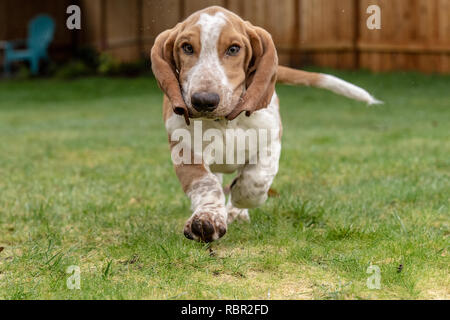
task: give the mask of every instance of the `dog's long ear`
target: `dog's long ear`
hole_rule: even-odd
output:
[[[236,118],[241,112],[245,111],[247,116],[259,109],[266,108],[270,102],[275,90],[276,79],[278,63],[278,58],[275,46],[271,36],[268,32],[261,28],[253,26],[249,22],[245,22],[246,32],[251,45],[251,54],[247,63],[246,80],[247,90],[239,104],[236,107],[227,117],[228,121]]]
[[[188,110],[182,96],[178,76],[174,54],[174,44],[179,31],[181,27],[181,24],[177,24],[173,29],[170,29],[163,32],[157,37],[151,51],[151,59],[152,69],[159,86],[168,97],[176,114],[184,115],[187,124],[189,124]]]

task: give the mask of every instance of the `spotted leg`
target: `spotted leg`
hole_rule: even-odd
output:
[[[206,242],[210,242],[218,239],[225,235],[227,228],[227,211],[225,205],[225,196],[223,192],[221,184],[217,176],[208,171],[203,165],[191,164],[187,165],[183,164],[175,167],[176,173],[186,193],[191,201],[192,216],[187,221],[184,228],[184,234],[188,239]]]

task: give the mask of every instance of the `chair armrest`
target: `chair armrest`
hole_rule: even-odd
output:
[[[3,41],[3,45],[5,49],[6,50],[10,50],[14,48],[16,46],[20,45],[24,45],[26,44],[26,40],[24,39],[15,39],[17,40]]]

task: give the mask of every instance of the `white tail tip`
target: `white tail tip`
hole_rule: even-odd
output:
[[[325,74],[321,74],[321,77],[316,86],[322,88],[332,91],[337,94],[345,96],[349,98],[364,102],[365,102],[369,105],[378,104],[382,104],[383,102],[376,99],[365,90],[357,86],[338,78],[334,76]]]

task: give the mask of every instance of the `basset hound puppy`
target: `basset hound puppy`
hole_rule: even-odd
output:
[[[281,148],[281,137],[282,129],[279,111],[279,100],[275,91],[275,83],[311,86],[328,89],[342,95],[371,104],[379,102],[361,88],[330,75],[301,71],[278,65],[277,51],[270,34],[265,30],[241,19],[235,14],[221,7],[213,6],[196,12],[170,30],[163,31],[156,39],[151,52],[152,70],[163,93],[163,117],[168,135],[176,174],[183,189],[191,201],[192,214],[185,225],[183,234],[189,239],[207,242],[215,241],[225,235],[229,223],[236,219],[249,220],[248,209],[258,207],[266,201],[269,189],[277,172]],[[235,173],[236,177],[229,188],[228,202],[222,183],[222,173]],[[235,138],[246,136],[247,132],[248,143],[237,143]],[[217,148],[208,157],[204,155],[212,145]],[[252,131],[265,133],[264,135],[252,135]],[[258,152],[250,153],[253,146]],[[259,156],[265,153],[265,159]]]

